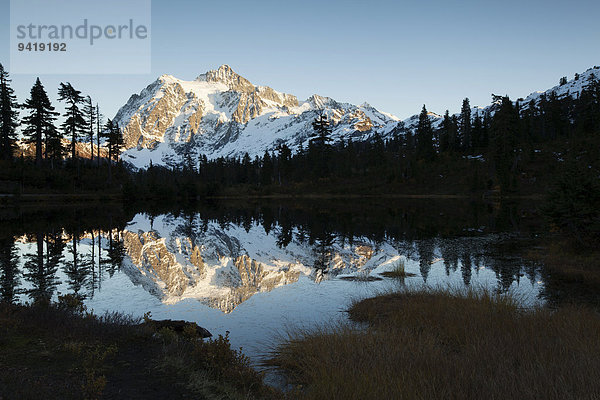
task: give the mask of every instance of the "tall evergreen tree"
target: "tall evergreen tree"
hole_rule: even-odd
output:
[[[90,160],[93,161],[94,155],[94,131],[96,127],[96,118],[97,120],[96,108],[93,104],[90,96],[87,96],[84,101],[84,105],[83,110],[85,117],[87,135],[90,145]]]
[[[123,143],[123,139],[121,131],[117,123],[113,122],[110,118],[107,122],[105,125],[103,135],[106,139],[106,145],[108,149],[108,156],[109,182],[113,181],[112,180],[112,164],[113,160],[118,161],[119,156]]]
[[[329,173],[329,162],[328,155],[331,149],[331,145],[329,144],[332,140],[330,136],[332,131],[331,124],[326,115],[322,114],[314,120],[312,124],[315,134],[309,141],[308,156],[308,161],[311,167],[313,176],[320,177],[327,176]]]
[[[114,122],[109,119],[106,125],[106,131],[107,145],[109,153],[109,160],[117,162],[118,161],[123,144],[123,138],[121,130],[118,123]]]
[[[45,134],[45,158],[50,160],[52,169],[54,166],[54,162],[62,160],[62,159],[65,154],[66,150],[63,144],[63,140],[62,132],[58,130],[54,124],[46,125]]]
[[[443,118],[441,129],[439,135],[439,149],[440,153],[447,152],[450,148],[450,134],[452,127],[452,120],[447,109]]]
[[[491,117],[490,112],[489,110],[486,110],[482,118],[482,129],[480,137],[480,144],[483,149],[487,149],[489,145],[489,133],[491,121]]]
[[[331,124],[326,115],[322,113],[322,115],[315,119],[312,124],[313,128],[315,132],[315,136],[311,137],[310,143],[317,147],[321,147],[322,148],[326,147],[331,140],[330,136],[332,131]]]
[[[268,185],[272,182],[272,178],[274,167],[273,159],[272,158],[266,150],[262,159],[260,174],[261,178],[261,185]]]
[[[0,63],[0,159],[8,160],[13,158],[13,152],[16,142],[16,128],[18,125],[18,105],[14,91],[10,86],[10,81],[8,73]]]
[[[100,112],[100,109],[98,104],[96,104],[96,126],[97,148],[97,162],[99,167],[100,165],[100,160],[101,156],[100,151],[101,145],[100,147],[101,135],[101,127],[103,123],[103,116]]]
[[[435,152],[433,144],[433,131],[431,121],[429,117],[428,112],[425,105],[424,105],[420,114],[418,123],[416,131],[417,149],[417,157],[428,160],[432,160],[435,156]]]
[[[466,151],[470,150],[472,146],[471,118],[471,109],[469,99],[465,98],[463,101],[461,110],[460,119],[460,134],[461,144],[462,148]]]
[[[471,147],[474,149],[478,149],[482,147],[483,125],[483,123],[478,110],[473,119],[473,123],[471,131]]]
[[[79,138],[87,133],[87,127],[84,115],[79,106],[84,101],[84,97],[82,97],[81,92],[73,88],[72,84],[68,83],[61,83],[59,89],[59,101],[66,101],[66,107],[64,116],[65,120],[61,126],[66,136],[71,136],[71,157],[74,161],[76,158],[76,144]]]
[[[35,144],[36,153],[36,165],[41,166],[43,157],[43,145],[47,144],[48,136],[54,134],[56,130],[54,122],[58,113],[54,111],[55,109],[52,105],[42,84],[38,77],[30,92],[30,98],[26,100],[23,107],[30,110],[30,114],[23,119],[23,123],[26,127],[23,131],[24,135],[28,138],[28,142]],[[43,139],[46,135],[46,140]]]
[[[278,147],[279,154],[278,157],[278,175],[277,177],[280,186],[282,182],[286,182],[290,179],[292,171],[291,161],[292,157],[292,152],[290,148],[285,144]]]
[[[519,117],[511,100],[506,96],[503,98],[499,109],[493,117],[491,129],[491,148],[497,176],[503,189],[514,189],[515,185],[514,179],[517,166],[518,154],[516,150],[518,137],[518,133]]]
[[[454,151],[458,152],[460,150],[461,142],[460,144],[459,129],[459,121],[457,116],[456,115],[452,115],[451,120],[450,140],[450,148]]]

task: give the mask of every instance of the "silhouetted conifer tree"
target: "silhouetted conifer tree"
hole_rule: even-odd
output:
[[[29,110],[30,114],[23,119],[24,128],[23,133],[28,140],[27,141],[35,145],[35,155],[36,165],[42,165],[44,141],[47,147],[49,139],[56,134],[56,129],[54,122],[58,113],[54,111],[55,109],[52,105],[42,84],[38,77],[30,92],[30,98],[26,100],[23,107]]]
[[[0,63],[0,159],[8,160],[13,158],[13,154],[16,144],[16,128],[18,125],[18,105],[14,91],[10,86],[10,81],[8,73]]]
[[[84,115],[79,106],[84,101],[84,97],[82,97],[81,92],[73,88],[72,84],[68,83],[61,83],[59,89],[59,101],[65,101],[66,105],[64,114],[65,120],[61,126],[65,135],[66,136],[71,137],[71,157],[74,161],[76,158],[76,144],[80,137],[87,133],[87,127]]]

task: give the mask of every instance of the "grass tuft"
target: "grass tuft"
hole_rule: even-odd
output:
[[[382,272],[380,275],[390,278],[403,279],[403,278],[415,276],[415,274],[406,272],[405,267],[404,261],[402,260],[398,260],[394,265],[392,269],[387,271]]]
[[[366,270],[362,270],[353,275],[343,276],[339,278],[342,280],[360,282],[370,282],[383,280],[380,277],[374,276],[370,274],[371,270],[367,269]]]

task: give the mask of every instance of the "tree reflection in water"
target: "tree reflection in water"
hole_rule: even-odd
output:
[[[313,251],[315,275],[324,276],[330,269],[333,254],[331,246],[352,246],[356,241],[367,240],[376,247],[385,243],[393,246],[397,253],[418,261],[421,277],[427,284],[433,265],[438,265],[448,276],[460,270],[464,284],[469,285],[481,269],[491,269],[496,275],[500,290],[507,290],[524,275],[533,281],[539,278],[539,266],[524,262],[516,253],[497,251],[495,245],[518,236],[527,236],[540,227],[535,222],[518,217],[536,213],[521,211],[529,205],[514,204],[498,205],[457,200],[367,200],[342,201],[236,202],[200,205],[196,208],[178,209],[156,207],[125,210],[118,206],[96,206],[91,210],[85,207],[40,209],[35,211],[14,209],[12,217],[5,220],[0,228],[0,295],[3,301],[14,302],[24,293],[30,301],[47,301],[57,295],[57,287],[63,282],[69,293],[90,298],[102,287],[102,280],[115,276],[127,255],[122,232],[137,213],[144,212],[150,219],[150,229],[154,229],[154,217],[166,214],[177,223],[176,234],[195,243],[198,236],[206,232],[210,223],[217,222],[221,227],[236,226],[248,233],[256,224],[262,227],[266,235],[274,235],[278,248],[285,249],[292,243],[308,245]],[[19,241],[27,242],[29,246],[20,246]]]

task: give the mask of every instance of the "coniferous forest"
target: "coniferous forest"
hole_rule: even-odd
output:
[[[464,98],[460,114],[452,115],[447,110],[440,124],[434,124],[425,104],[420,112],[415,129],[407,129],[400,124],[393,134],[385,139],[375,134],[366,142],[339,141],[334,143],[331,138],[331,121],[324,115],[314,121],[309,146],[293,150],[284,145],[253,159],[247,154],[240,158],[185,157],[183,165],[170,167],[152,165],[146,170],[134,171],[120,160],[124,140],[120,127],[102,116],[99,106],[69,83],[61,83],[56,96],[65,108],[60,127],[51,94],[38,78],[32,87],[29,98],[21,101],[15,97],[8,72],[0,65],[0,192],[17,196],[61,194],[125,198],[129,201],[182,199],[192,201],[208,197],[302,195],[454,195],[493,198],[527,196],[545,196],[550,199],[545,210],[558,224],[573,230],[593,230],[597,228],[600,193],[600,77],[592,73],[579,96],[542,95],[539,101],[526,103],[521,99],[514,101],[505,96],[492,95],[492,106],[474,114],[468,98]],[[561,86],[567,83],[566,77],[560,80]]]

